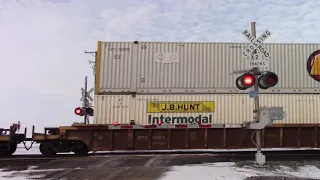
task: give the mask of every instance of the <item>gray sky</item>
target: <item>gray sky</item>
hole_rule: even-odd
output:
[[[76,121],[83,121],[74,114],[74,108],[80,105],[81,94],[80,89],[83,85],[84,77],[89,75],[89,85],[93,88],[93,71],[87,60],[95,60],[91,54],[84,54],[84,49],[95,52],[98,40],[107,41],[183,41],[222,42],[247,42],[241,33],[245,29],[250,29],[250,21],[257,21],[257,36],[264,30],[269,29],[273,34],[266,42],[294,43],[292,42],[315,43],[320,39],[319,7],[320,1],[316,0],[301,1],[297,0],[286,1],[278,0],[89,0],[0,0],[0,52],[2,85],[0,98],[2,117],[0,123],[0,127],[7,127],[14,122],[20,120],[23,127],[28,127],[30,132],[32,124],[36,125],[38,131],[42,132],[44,126],[70,125]]]

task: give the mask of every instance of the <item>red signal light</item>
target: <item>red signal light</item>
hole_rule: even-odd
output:
[[[253,77],[249,75],[247,76],[246,76],[243,78],[244,84],[249,85],[253,84],[254,80],[254,77]]]
[[[162,120],[159,120],[158,123],[160,125],[162,125],[163,121],[162,123]]]
[[[236,79],[236,85],[240,90],[244,90],[249,88],[253,86],[255,83],[255,78],[253,74],[249,73],[246,73]]]
[[[84,114],[82,108],[78,107],[74,110],[74,111],[76,115],[83,116]]]
[[[94,112],[93,108],[89,107],[85,109],[86,113],[87,114],[91,116],[95,115],[94,114]]]
[[[267,72],[267,73],[260,77],[259,76],[258,82],[259,88],[263,89],[267,89],[271,87],[274,87],[278,82],[278,77],[275,73],[271,72]]]
[[[118,122],[114,122],[114,125],[117,126],[118,124]]]

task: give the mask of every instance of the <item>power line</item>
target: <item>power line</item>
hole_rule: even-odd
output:
[[[47,25],[51,26],[52,28],[58,32],[67,39],[71,42],[75,44],[75,45],[79,47],[85,51],[87,50],[80,45],[74,41],[64,34],[59,30],[52,25],[48,23],[45,19],[40,16],[40,15],[33,11],[29,8],[23,3],[19,1],[21,0],[16,0],[17,2],[21,4],[24,8],[28,9],[29,11],[33,13],[39,18],[44,21]]]
[[[58,5],[56,3],[54,0],[48,0],[50,1],[63,13],[77,26],[78,26],[78,28],[82,30],[82,31],[93,39],[96,39],[93,37],[88,33],[87,32],[84,28],[83,28],[69,15]]]

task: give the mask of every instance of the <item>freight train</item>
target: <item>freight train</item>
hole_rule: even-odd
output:
[[[15,152],[17,144],[29,141],[40,143],[39,149],[43,155],[52,156],[62,152],[73,152],[77,155],[86,155],[90,152],[124,150],[130,151],[139,150],[220,149],[239,149],[255,147],[252,136],[255,131],[246,128],[246,123],[254,121],[253,112],[254,107],[253,100],[248,94],[251,89],[242,90],[237,87],[235,81],[239,75],[232,73],[233,71],[247,69],[251,57],[242,57],[242,51],[250,44],[246,43],[202,43],[168,42],[99,42],[96,52],[94,110],[89,114],[93,115],[93,124],[74,123],[70,126],[62,126],[54,128],[45,128],[43,133],[35,133],[35,126],[32,130],[32,138],[27,138],[25,133],[16,133],[17,125],[13,125],[10,129],[3,129],[0,138],[1,155],[11,155]],[[280,120],[262,130],[262,148],[318,148],[320,142],[318,105],[320,101],[320,44],[286,44],[266,43],[265,48],[269,53],[269,57],[262,60],[267,62],[268,66],[260,69],[267,71],[271,71],[277,74],[279,81],[275,87],[260,90],[260,106],[282,106],[287,114],[284,120]]]
[[[35,133],[33,128],[32,138],[27,138],[25,133],[20,134],[8,129],[8,133],[0,136],[1,149],[0,152],[2,156],[8,156],[14,153],[18,144],[28,141],[39,143],[40,152],[45,156],[54,156],[58,153],[72,152],[76,155],[81,156],[86,156],[89,152],[110,151],[123,151],[130,152],[138,150],[150,151],[161,150],[191,150],[218,149],[222,150],[229,149],[246,149],[255,147],[252,138],[254,130],[247,129],[241,125],[219,124],[180,124],[134,125],[132,124],[122,125],[116,123],[113,125],[81,124],[73,124],[72,126],[51,128],[45,128],[44,133]],[[319,148],[320,140],[320,131],[319,124],[282,124],[270,126],[262,130],[262,148]]]

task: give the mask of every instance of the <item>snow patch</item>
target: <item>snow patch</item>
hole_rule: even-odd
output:
[[[17,171],[7,171],[4,169],[0,169],[0,178],[1,180],[4,179],[22,180],[28,180],[34,178],[42,178],[44,177],[46,172],[59,171],[66,170],[64,169],[42,169],[40,170],[34,169],[38,167],[36,166],[29,166],[27,170]],[[39,174],[33,175],[30,174],[34,174],[37,173]]]
[[[34,144],[31,149],[27,150],[25,148],[23,144],[19,144],[16,151],[13,155],[40,155],[41,153],[39,149],[39,145]],[[29,145],[27,145],[27,148],[29,148]]]
[[[320,179],[320,171],[317,167],[308,165],[306,166],[302,166],[297,169],[293,169],[289,167],[285,166],[279,166],[279,168],[275,170],[269,170],[264,167],[255,167],[249,166],[237,167],[234,162],[220,162],[218,163],[214,163],[194,165],[178,166],[173,166],[170,171],[165,173],[165,175],[159,180],[174,180],[178,179],[191,180],[201,177],[201,180],[210,180],[215,179],[220,180],[236,180],[245,179],[249,177],[260,176],[271,176],[280,177],[278,176],[293,178],[309,178]]]

